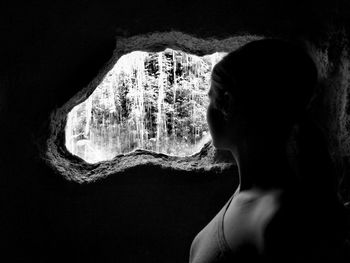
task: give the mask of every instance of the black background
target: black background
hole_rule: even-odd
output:
[[[67,181],[39,159],[39,150],[45,148],[44,140],[48,127],[48,120],[51,110],[61,106],[77,92],[89,83],[112,55],[116,35],[129,36],[151,32],[175,30],[201,37],[215,37],[221,39],[232,35],[244,33],[307,39],[321,45],[329,30],[341,28],[350,29],[350,8],[346,1],[241,1],[114,1],[110,3],[85,1],[66,3],[56,1],[2,2],[0,8],[0,136],[1,140],[0,153],[0,232],[2,262],[32,261],[39,262],[83,261],[100,262],[110,261],[121,262],[187,262],[191,242],[194,236],[216,213],[233,192],[236,186],[234,172],[216,175],[209,172],[201,176],[153,167],[141,170],[136,168],[89,185],[82,185]]]

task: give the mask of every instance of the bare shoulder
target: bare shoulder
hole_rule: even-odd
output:
[[[242,245],[247,245],[255,251],[266,262],[335,262],[331,260],[338,252],[336,247],[337,243],[336,237],[337,225],[336,221],[330,221],[335,215],[327,215],[327,208],[313,204],[312,199],[309,200],[307,195],[296,189],[293,191],[245,191],[236,196],[232,201],[226,212],[224,219],[224,234],[227,242],[232,251],[241,251]]]
[[[235,196],[227,210],[224,219],[224,232],[227,243],[233,251],[243,245],[247,244],[257,248],[257,250],[262,250],[263,246],[264,234],[266,226],[271,222],[281,206],[281,190],[264,191],[252,190],[250,191],[244,191]]]

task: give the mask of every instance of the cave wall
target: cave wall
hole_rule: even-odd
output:
[[[207,171],[200,174],[163,168],[156,166],[137,167],[90,184],[82,184],[66,180],[42,159],[45,150],[51,112],[65,103],[92,80],[113,54],[116,36],[130,37],[134,35],[175,30],[201,38],[212,38],[223,39],[233,35],[250,34],[281,37],[308,42],[319,66],[322,79],[314,114],[326,129],[332,154],[337,165],[343,201],[349,201],[350,137],[349,112],[349,61],[348,48],[350,8],[346,1],[217,1],[210,3],[200,1],[175,2],[163,1],[137,1],[106,3],[85,1],[77,3],[66,3],[38,1],[34,3],[2,3],[0,19],[1,30],[0,69],[0,113],[2,146],[0,152],[1,237],[2,249],[13,261],[34,259],[39,262],[56,262],[69,259],[80,261],[165,262],[182,262],[187,260],[189,246],[194,236],[219,209],[235,189],[237,171],[233,168],[221,173]]]

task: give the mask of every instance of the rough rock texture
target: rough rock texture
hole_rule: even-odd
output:
[[[349,167],[350,161],[350,144],[349,108],[350,102],[348,97],[350,84],[349,49],[348,36],[344,30],[340,29],[329,33],[328,38],[323,41],[322,44],[314,44],[310,49],[312,55],[319,69],[320,82],[313,104],[313,114],[315,119],[321,124],[328,138],[328,145],[336,167],[339,184],[339,188],[340,194],[344,202],[350,201]]]
[[[134,166],[153,165],[159,167],[188,171],[199,172],[213,169],[218,172],[228,168],[233,161],[227,153],[215,153],[215,149],[209,144],[204,147],[201,152],[190,157],[172,157],[147,151],[138,150],[126,155],[119,155],[111,161],[92,165],[86,163],[79,158],[68,153],[64,145],[64,130],[67,113],[76,105],[85,100],[93,91],[105,75],[122,55],[137,50],[156,52],[161,51],[168,47],[182,50],[186,52],[198,55],[210,54],[216,52],[229,52],[252,40],[262,38],[263,36],[246,35],[229,37],[221,40],[210,38],[202,39],[177,31],[161,32],[129,37],[116,37],[116,47],[111,58],[93,80],[70,99],[61,107],[53,111],[51,115],[51,134],[48,140],[48,149],[47,153],[48,161],[56,171],[66,178],[80,183],[94,181],[99,178],[104,178],[109,175],[122,172]],[[348,172],[349,167],[350,145],[349,104],[348,100],[349,88],[349,61],[347,36],[344,30],[332,30],[319,42],[312,42],[306,39],[300,41],[307,45],[319,69],[320,85],[316,92],[312,107],[313,116],[323,127],[328,137],[329,147],[337,167],[340,187],[341,196],[345,202],[350,200]],[[218,161],[221,155],[225,156],[222,161]]]
[[[127,163],[131,160],[148,158],[158,165],[141,164],[107,176],[108,171],[116,167],[108,166],[104,175],[98,180],[93,175],[83,174],[88,168],[81,161],[65,154],[59,143],[56,153],[49,161],[43,161],[46,155],[52,114],[81,92],[98,76],[112,57],[119,39],[128,39],[163,32],[183,32],[179,36],[220,41],[236,36],[252,35],[281,37],[308,42],[322,72],[322,81],[313,112],[315,117],[325,127],[342,184],[341,191],[344,201],[349,200],[349,82],[349,49],[347,44],[350,36],[350,2],[341,0],[319,1],[259,1],[255,0],[211,1],[111,1],[107,3],[88,1],[71,2],[41,1],[21,3],[13,2],[0,6],[1,39],[0,58],[0,118],[1,122],[0,173],[1,232],[2,258],[9,258],[8,262],[62,262],[67,260],[81,262],[187,262],[190,244],[194,236],[217,212],[231,195],[237,184],[237,171],[235,166],[221,170],[217,168],[195,172],[180,162],[181,169],[173,169],[160,163],[164,156],[137,152],[116,161]],[[61,171],[49,164],[56,159]],[[199,52],[206,47],[189,46]],[[65,169],[72,163],[72,174]],[[132,44],[126,43],[126,48],[133,49]],[[189,42],[183,41],[181,45],[186,46]],[[65,167],[64,160],[70,160]]]
[[[222,40],[212,39],[201,39],[179,32],[173,32],[155,33],[127,38],[123,37],[116,38],[116,48],[112,57],[106,65],[91,82],[91,83],[81,90],[60,108],[54,111],[51,116],[51,132],[48,139],[48,148],[46,156],[44,156],[55,170],[69,180],[74,180],[78,182],[89,182],[113,174],[125,172],[125,170],[134,166],[140,166],[149,165],[163,168],[167,167],[172,169],[196,172],[208,171],[212,169],[219,173],[220,171],[230,168],[230,164],[234,161],[228,152],[216,151],[210,143],[205,146],[200,152],[189,157],[173,157],[148,151],[137,150],[137,151],[129,154],[116,156],[112,161],[103,162],[99,164],[89,164],[77,157],[71,155],[66,149],[64,141],[64,130],[66,122],[66,117],[69,111],[75,106],[85,100],[94,90],[102,80],[105,75],[115,64],[122,55],[138,50],[153,52],[157,52],[162,51],[166,48],[170,48],[179,49],[188,53],[199,55],[211,54],[217,52],[229,52],[236,49],[244,44],[261,37],[249,35],[243,36],[236,36]]]

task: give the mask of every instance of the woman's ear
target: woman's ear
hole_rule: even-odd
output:
[[[222,104],[221,107],[223,114],[226,119],[228,119],[232,116],[233,112],[234,100],[232,94],[226,91],[223,96]]]

